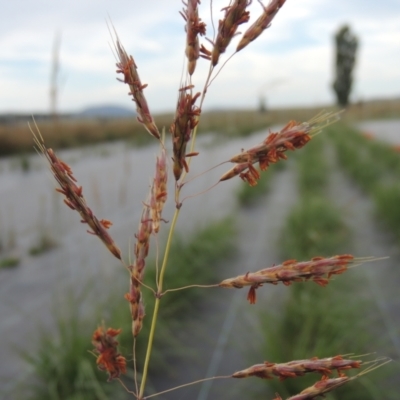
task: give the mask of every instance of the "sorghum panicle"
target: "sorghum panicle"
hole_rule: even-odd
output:
[[[161,155],[157,157],[156,164],[156,170],[151,189],[150,206],[151,211],[152,229],[153,233],[159,233],[160,222],[162,219],[162,211],[164,207],[165,203],[167,199],[167,182],[168,174],[167,167],[166,152],[164,146],[161,149]]]
[[[260,167],[261,171],[265,171],[270,165],[276,163],[281,159],[286,160],[288,155],[284,154],[289,150],[293,151],[301,148],[309,142],[311,138],[320,132],[322,128],[327,126],[338,119],[338,113],[322,113],[307,122],[299,123],[295,121],[291,121],[283,128],[279,132],[269,133],[265,140],[259,144],[232,157],[229,161],[238,165],[232,168],[221,177],[220,181],[228,180],[238,175],[243,180],[249,183],[250,187],[256,185],[259,178],[259,173],[251,166],[258,162]]]
[[[197,59],[199,58],[200,54],[200,47],[198,34],[204,36],[206,33],[206,24],[202,22],[198,15],[198,4],[200,4],[200,0],[187,0],[186,6],[181,13],[186,22],[185,30],[187,35],[186,40],[186,46],[185,53],[187,57],[188,61],[188,72],[191,76],[195,71]]]
[[[299,282],[311,280],[323,287],[327,285],[331,277],[345,272],[350,264],[359,264],[363,262],[376,260],[373,257],[360,259],[348,254],[334,256],[329,258],[319,257],[315,257],[309,261],[298,262],[295,260],[288,260],[281,264],[260,270],[256,272],[250,272],[236,277],[223,280],[218,286],[228,288],[242,288],[245,286],[251,286],[247,298],[251,304],[255,304],[256,300],[256,289],[260,287],[265,283],[277,285],[281,281],[284,285],[288,286],[294,282]]]
[[[96,362],[99,369],[107,372],[109,376],[109,381],[119,377],[121,373],[126,373],[126,360],[118,351],[118,341],[114,338],[121,333],[121,329],[108,328],[106,331],[105,328],[100,326],[94,331],[92,338],[92,343],[95,348],[94,353],[98,354]]]
[[[235,0],[233,3],[225,8],[225,15],[223,19],[219,21],[218,32],[214,45],[211,58],[212,66],[216,66],[218,63],[220,55],[225,52],[231,40],[234,36],[239,25],[248,22],[250,17],[250,13],[246,9],[251,2],[251,0]]]
[[[192,90],[193,86],[186,87],[182,87],[179,91],[179,94],[177,107],[174,121],[171,126],[170,130],[172,134],[173,146],[173,170],[176,181],[178,181],[184,169],[188,172],[188,166],[185,159],[186,155],[186,147],[191,137],[192,132],[198,123],[201,110],[195,105],[196,99],[200,96],[200,92],[192,95]]]
[[[142,322],[145,315],[141,285],[144,279],[145,261],[149,251],[150,242],[150,238],[152,231],[152,226],[151,213],[149,205],[145,204],[143,210],[138,232],[135,236],[136,237],[135,250],[135,259],[134,264],[129,267],[130,273],[130,291],[124,297],[129,301],[130,305],[132,320],[132,332],[134,337],[137,336],[142,328]]]
[[[147,84],[142,84],[139,76],[135,62],[132,56],[129,56],[117,38],[116,44],[116,48],[119,61],[116,65],[118,69],[117,72],[123,74],[123,79],[118,79],[122,82],[129,85],[130,89],[130,95],[132,95],[133,100],[136,104],[136,108],[138,116],[137,119],[146,129],[151,135],[160,140],[160,133],[155,123],[149,108],[143,91],[147,86]]]
[[[320,359],[316,357],[310,359],[300,360],[295,360],[284,363],[273,363],[266,361],[262,364],[257,364],[233,374],[232,377],[237,378],[244,378],[253,376],[265,379],[271,379],[275,376],[282,380],[302,376],[306,373],[314,372],[322,374],[324,376],[329,376],[332,372],[332,370],[337,370],[339,376],[344,376],[342,371],[354,368],[360,368],[362,361],[345,359],[339,355],[338,356]]]
[[[121,259],[121,251],[107,231],[108,228],[112,225],[111,221],[104,219],[99,220],[87,205],[83,193],[83,187],[77,185],[77,181],[73,174],[71,167],[56,156],[55,152],[51,148],[47,149],[44,144],[39,131],[37,137],[34,133],[34,140],[37,147],[38,151],[42,152],[49,164],[53,175],[60,187],[55,190],[65,196],[64,203],[73,210],[75,210],[80,214],[82,223],[87,223],[91,229],[88,233],[98,236],[108,249],[117,259]]]
[[[247,46],[250,42],[254,41],[257,37],[261,35],[264,30],[268,28],[271,24],[271,22],[285,2],[287,0],[272,0],[268,6],[264,6],[260,0],[259,2],[263,8],[263,12],[261,16],[250,26],[244,34],[238,45],[236,49],[237,52],[241,50]]]
[[[314,399],[318,397],[323,397],[324,394],[329,392],[337,388],[354,379],[346,376],[342,376],[342,377],[330,379],[326,377],[324,377],[313,385],[305,389],[298,394],[290,397],[285,400],[310,400]],[[278,395],[274,400],[284,400]]]

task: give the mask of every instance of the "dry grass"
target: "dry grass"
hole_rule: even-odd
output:
[[[56,126],[50,121],[40,121],[41,133],[46,137],[46,144],[55,149],[92,144],[99,142],[110,141],[122,139],[131,141],[137,145],[143,145],[151,142],[151,137],[143,134],[145,130],[142,125],[135,119],[105,119],[100,118],[89,120],[75,120],[61,119]],[[243,136],[272,125],[286,123],[290,119],[301,121],[308,120],[323,110],[328,111],[337,111],[337,107],[331,106],[295,108],[281,109],[271,109],[264,113],[254,110],[221,110],[202,112],[202,121],[199,127],[199,133],[208,132],[216,132],[231,136]],[[0,156],[34,150],[32,138],[26,122],[0,123]],[[400,99],[391,100],[379,100],[351,105],[344,115],[344,120],[355,121],[370,119],[400,118]],[[169,127],[174,118],[174,113],[155,114],[154,118],[159,126]]]

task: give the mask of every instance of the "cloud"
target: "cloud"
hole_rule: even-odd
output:
[[[0,72],[2,83],[2,95],[0,99],[0,112],[12,110],[16,111],[47,110],[53,39],[58,31],[62,36],[60,55],[62,88],[60,96],[60,104],[63,110],[76,110],[92,103],[111,102],[131,105],[126,86],[116,81],[115,60],[110,45],[112,41],[107,26],[110,19],[128,53],[133,55],[138,66],[142,81],[149,84],[145,92],[155,112],[174,108],[184,61],[184,22],[179,13],[183,3],[157,0],[96,0],[57,2],[46,0],[31,2],[17,0],[5,4],[2,10]],[[337,2],[333,0],[301,0],[286,3],[268,30],[258,39],[232,58],[210,88],[205,107],[255,107],[262,85],[271,105],[296,105],[332,102],[334,98],[330,86],[333,79],[334,60],[333,35],[340,25],[348,22],[361,41],[355,74],[355,95],[365,97],[400,96],[400,54],[397,47],[400,42],[400,4],[398,0]],[[202,59],[194,78],[196,89],[200,89],[208,68]],[[201,4],[200,12],[208,26],[208,37],[212,38],[209,3],[205,0]],[[220,10],[227,4],[227,0],[213,0],[215,27],[224,14]],[[252,23],[261,11],[261,5],[254,0],[251,6]],[[24,99],[18,98],[17,94],[24,93]],[[247,27],[242,25],[239,30],[244,31]],[[207,41],[203,40],[207,47],[212,47]]]

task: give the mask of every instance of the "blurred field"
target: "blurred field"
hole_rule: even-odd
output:
[[[46,141],[47,146],[54,148],[64,148],[128,138],[135,145],[144,145],[151,139],[150,135],[146,134],[142,126],[134,119],[108,119],[102,118],[91,120],[61,119],[55,122],[44,120],[38,122],[39,127]],[[208,132],[212,131],[231,136],[244,136],[267,126],[285,123],[292,119],[300,121],[306,121],[322,110],[335,110],[335,106],[329,107],[300,108],[286,109],[273,109],[262,112],[255,110],[223,110],[204,112],[199,127],[199,132]],[[32,136],[26,122],[2,122],[0,126],[0,156],[29,152],[33,150]],[[351,105],[343,118],[350,121],[358,121],[376,119],[396,118],[400,117],[400,99],[386,100],[373,101]],[[172,113],[168,114],[155,115],[155,120],[159,127],[165,126],[168,131],[173,117]]]
[[[361,192],[362,185],[353,175],[339,170],[339,165],[347,168],[341,157],[348,155],[353,164],[362,156],[379,174],[373,183],[392,184],[397,178],[398,153],[393,148],[372,139],[373,129],[367,137],[337,123],[299,152],[291,152],[283,170],[274,169],[268,192],[249,207],[235,207],[241,181],[227,182],[215,191],[209,191],[184,203],[184,212],[189,216],[179,228],[185,237],[203,227],[205,223],[233,214],[237,220],[237,254],[223,265],[225,269],[213,268],[209,257],[217,259],[207,243],[211,243],[221,255],[232,252],[210,234],[208,242],[204,236],[194,236],[196,247],[188,248],[188,257],[184,253],[181,241],[176,242],[182,267],[177,260],[170,261],[182,279],[195,273],[195,282],[213,277],[208,274],[221,273],[232,276],[278,263],[290,257],[309,258],[315,255],[339,253],[332,243],[346,242],[343,251],[358,255],[391,256],[377,264],[358,269],[363,279],[357,277],[355,269],[323,289],[312,283],[310,293],[300,298],[298,292],[289,296],[285,285],[270,285],[259,291],[257,305],[248,308],[244,291],[208,292],[196,308],[196,292],[183,292],[183,298],[171,298],[167,307],[163,307],[164,318],[168,314],[165,334],[160,322],[161,335],[158,335],[158,345],[168,357],[162,357],[155,352],[152,363],[157,363],[154,385],[158,389],[169,387],[173,378],[174,384],[182,384],[198,378],[213,363],[214,354],[222,354],[215,375],[227,375],[247,364],[259,363],[261,351],[266,354],[262,359],[284,359],[262,344],[269,333],[274,350],[285,353],[304,340],[304,346],[312,345],[300,358],[316,354],[332,355],[341,352],[372,352],[398,359],[400,344],[397,342],[400,323],[397,282],[400,259],[397,239],[385,234],[389,233],[381,215],[377,222],[374,217],[375,192]],[[92,371],[96,371],[93,358],[85,349],[90,348],[90,333],[102,319],[121,318],[129,325],[129,312],[124,302],[115,267],[94,237],[86,234],[70,210],[64,206],[39,157],[27,157],[29,173],[25,173],[24,164],[14,166],[18,157],[0,160],[1,211],[0,256],[4,257],[0,276],[3,286],[0,292],[1,343],[0,356],[7,361],[0,369],[0,398],[33,399],[33,395],[1,397],[5,391],[19,390],[18,383],[26,381],[33,373],[15,353],[16,348],[32,354],[31,360],[37,360],[36,369],[43,378],[45,392],[61,382],[74,394],[69,397],[64,394],[56,398],[75,400],[81,398],[100,398],[100,383],[96,383]],[[124,142],[63,151],[62,158],[70,164],[85,189],[88,202],[101,215],[114,221],[113,236],[126,255],[130,252],[127,238],[131,237],[142,210],[141,197],[148,189],[148,177],[153,167],[156,144],[138,149],[125,145]],[[266,137],[265,125],[263,131],[245,138],[214,140],[217,135],[205,135],[198,142],[200,155],[190,167],[195,176],[201,173],[205,167],[227,159],[241,148],[246,148]],[[318,112],[318,109],[289,111],[273,120],[273,110],[254,121],[251,118],[257,113],[222,112],[205,115],[204,126],[230,121],[230,134],[242,135],[234,121],[271,125],[291,118],[306,120]],[[265,398],[266,385],[249,381],[249,389],[229,383],[213,385],[209,398],[237,398],[237,392],[249,393],[248,398],[259,398],[261,390]],[[383,376],[370,375],[384,390],[374,396],[354,395],[356,389],[345,388],[348,397],[339,393],[335,399],[397,399],[389,394],[389,385]],[[398,228],[398,191],[389,192],[382,198],[383,207]],[[226,165],[200,177],[192,193],[205,190],[220,177]],[[129,136],[132,121],[92,121],[94,129],[125,124]],[[32,255],[50,234],[58,245]],[[128,327],[127,343],[121,335],[121,342],[125,355],[132,351]],[[96,300],[82,300],[80,293],[85,293],[85,287],[95,288],[92,293]],[[188,389],[184,398],[196,398],[203,385]],[[294,238],[289,245],[290,253],[281,254],[283,245],[279,238]],[[192,330],[181,328],[183,317],[193,317],[196,322],[187,324]],[[394,386],[398,392],[399,365],[394,363]],[[175,205],[172,199],[165,213],[169,221]],[[365,334],[379,332],[379,340],[369,339]],[[235,236],[228,231],[226,235],[216,231],[218,239]],[[360,382],[368,391],[373,386],[364,378]],[[87,385],[97,391],[94,397],[88,397]],[[343,219],[349,228],[351,239],[339,221]],[[257,397],[250,397],[250,389],[260,388]],[[186,283],[173,281],[167,287],[184,286]],[[55,300],[71,308],[64,312]],[[350,151],[336,145],[343,140]],[[367,350],[359,348],[367,337]],[[353,273],[356,281],[354,287],[349,283]],[[374,317],[377,305],[382,318]],[[165,399],[175,399],[183,396],[173,394]],[[256,339],[248,341],[250,329]],[[257,328],[260,314],[264,324]],[[173,311],[177,317],[176,320],[168,318]],[[323,292],[326,302],[316,296]],[[284,318],[274,319],[273,311]],[[44,351],[35,345],[44,342]],[[9,262],[20,263],[12,269]],[[373,306],[363,300],[372,298]],[[195,264],[202,259],[205,267]],[[151,309],[150,297],[145,304]],[[350,112],[346,119],[358,114]],[[181,361],[190,358],[190,365]],[[368,171],[363,162],[360,169]],[[267,177],[272,169],[262,174]]]

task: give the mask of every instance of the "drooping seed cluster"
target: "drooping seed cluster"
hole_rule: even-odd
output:
[[[118,341],[114,338],[121,333],[121,329],[108,328],[106,331],[104,327],[100,326],[94,331],[92,338],[92,343],[95,348],[93,353],[98,354],[96,362],[99,369],[108,373],[109,377],[109,381],[119,377],[121,373],[126,373],[126,360],[118,351]]]
[[[276,163],[281,159],[287,159],[286,150],[294,150],[302,148],[315,135],[320,132],[322,128],[336,121],[339,114],[331,113],[324,113],[317,116],[308,122],[299,123],[295,121],[290,121],[281,131],[274,133],[270,133],[263,142],[232,157],[229,161],[236,164],[236,165],[224,174],[220,179],[220,181],[228,180],[239,175],[241,179],[249,183],[250,186],[255,186],[261,175],[253,165],[259,163],[261,171],[265,171],[270,165]]]
[[[242,288],[245,286],[251,286],[247,298],[251,304],[255,304],[256,300],[256,289],[263,285],[264,283],[268,283],[276,285],[280,282],[287,286],[294,282],[299,282],[311,280],[321,286],[326,286],[332,276],[344,273],[350,264],[361,263],[367,261],[373,261],[374,257],[359,259],[347,254],[327,258],[321,257],[315,257],[309,261],[298,262],[295,260],[288,260],[281,264],[260,270],[256,272],[250,272],[236,277],[223,280],[218,286],[228,288]]]
[[[346,359],[339,355],[338,356],[320,359],[316,357],[310,359],[300,360],[296,360],[285,363],[272,363],[267,361],[262,364],[257,364],[233,374],[232,377],[237,378],[245,378],[253,376],[265,379],[273,379],[274,376],[278,377],[282,381],[288,378],[292,378],[302,376],[307,373],[311,373],[313,372],[322,374],[324,376],[329,376],[332,372],[334,370],[338,371],[339,376],[345,376],[342,371],[354,368],[360,368],[362,361]]]
[[[248,22],[250,18],[250,12],[245,10],[252,0],[235,0],[234,2],[225,8],[225,15],[223,19],[219,21],[217,37],[216,38],[212,52],[211,60],[213,67],[217,65],[221,54],[225,52],[231,40],[236,33],[239,25]]]
[[[244,34],[237,47],[236,51],[239,51],[246,47],[249,43],[253,41],[262,34],[265,29],[269,28],[273,19],[276,15],[285,2],[287,0],[272,0],[266,8],[259,0],[259,2],[263,8],[263,12],[259,18],[250,26]]]
[[[73,174],[71,167],[66,163],[59,159],[51,148],[47,149],[45,146],[39,131],[37,131],[37,136],[34,132],[34,140],[38,151],[44,155],[48,162],[53,175],[60,187],[55,190],[65,196],[64,203],[70,208],[77,211],[82,218],[81,222],[88,224],[91,229],[88,233],[98,236],[108,249],[117,259],[121,259],[121,251],[107,231],[108,228],[112,225],[111,221],[104,219],[99,220],[87,205],[83,194],[83,190],[82,186],[78,186],[77,181]]]
[[[132,331],[135,338],[138,335],[142,327],[142,323],[145,313],[141,288],[144,276],[146,261],[149,252],[151,233],[158,234],[162,217],[162,211],[167,198],[167,164],[165,147],[161,144],[161,153],[156,160],[156,171],[150,191],[150,197],[149,202],[144,204],[141,219],[136,237],[135,249],[134,250],[135,260],[133,265],[129,266],[130,276],[130,291],[124,297],[129,300],[132,320]]]
[[[145,315],[143,300],[143,296],[141,290],[141,285],[144,278],[145,260],[149,252],[150,240],[152,229],[151,210],[149,205],[144,204],[141,220],[139,225],[138,232],[135,236],[136,240],[134,254],[135,252],[135,260],[133,265],[129,266],[130,276],[130,291],[124,297],[129,301],[132,319],[132,332],[135,338],[137,336],[142,328],[142,322]]]
[[[328,377],[324,376],[321,380],[317,382],[313,385],[305,389],[298,394],[290,397],[285,400],[310,400],[314,399],[318,397],[323,397],[323,395],[347,383],[355,378],[355,377],[342,376],[337,378],[333,378],[329,379]],[[283,400],[279,395],[272,400]]]
[[[186,148],[191,136],[193,130],[198,124],[201,111],[195,104],[196,100],[200,96],[200,92],[192,96],[192,90],[193,86],[186,87],[182,87],[179,92],[178,102],[174,121],[171,126],[170,131],[172,133],[173,147],[173,171],[176,181],[178,181],[184,169],[188,173],[188,166],[185,159],[188,155],[186,152]]]
[[[135,62],[132,56],[129,56],[117,38],[115,45],[119,61],[116,65],[118,69],[117,72],[123,74],[123,79],[118,79],[122,82],[129,85],[130,89],[130,94],[133,100],[136,104],[136,110],[138,115],[137,119],[146,129],[151,135],[160,140],[160,134],[152,116],[145,97],[143,91],[147,86],[147,84],[142,84],[139,76]]]
[[[288,378],[295,378],[300,377],[308,373],[318,373],[322,375],[321,380],[297,394],[286,399],[287,400],[309,400],[322,397],[327,393],[373,370],[382,366],[392,360],[384,358],[368,362],[371,365],[356,375],[350,377],[343,372],[352,369],[360,369],[364,364],[361,360],[345,359],[340,355],[337,356],[320,359],[316,357],[310,359],[300,360],[296,360],[284,363],[272,363],[267,361],[262,364],[257,364],[243,370],[237,372],[232,375],[233,378],[245,378],[253,376],[265,379],[273,379],[275,375],[282,381]],[[329,378],[335,369],[340,377],[337,378]],[[273,400],[284,400],[277,393]]]
[[[200,4],[200,0],[187,0],[187,3],[184,2],[185,7],[186,6],[180,14],[182,15],[186,22],[185,30],[187,35],[186,38],[186,46],[185,53],[187,57],[188,61],[188,72],[191,76],[195,71],[197,59],[199,58],[200,54],[200,50],[199,35],[205,36],[206,32],[206,24],[199,19],[198,10],[198,4]]]
[[[162,219],[162,211],[164,207],[165,203],[167,199],[167,184],[168,174],[167,167],[166,152],[164,147],[161,148],[161,155],[157,157],[155,175],[151,188],[150,204],[152,224],[152,231],[158,234],[160,226],[160,222]]]

